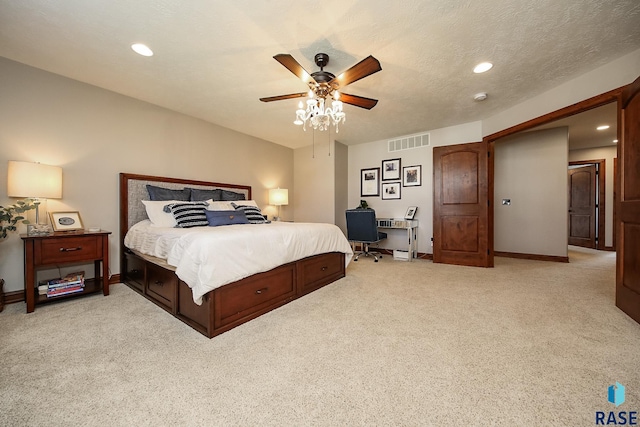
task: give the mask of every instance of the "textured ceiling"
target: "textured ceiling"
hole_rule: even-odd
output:
[[[263,103],[258,98],[306,91],[306,85],[272,58],[277,53],[290,53],[309,73],[318,70],[312,59],[317,52],[330,54],[330,64],[324,69],[337,75],[371,54],[382,64],[382,71],[349,85],[347,93],[378,99],[378,105],[370,111],[346,105],[347,119],[336,139],[348,145],[390,138],[486,118],[614,59],[640,48],[640,2],[636,0],[478,0],[330,0],[318,1],[250,0],[62,0],[0,0],[0,56],[149,102],[276,143],[295,148],[311,144],[313,133],[292,124],[298,100]],[[137,55],[128,47],[135,42],[147,43],[156,53],[151,59]],[[485,74],[473,75],[472,67],[485,59],[494,63],[494,68]],[[490,97],[482,103],[473,101],[473,94],[486,91]]]

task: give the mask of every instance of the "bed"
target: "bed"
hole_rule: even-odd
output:
[[[177,192],[186,188],[203,195],[219,192],[233,196],[234,204],[251,206],[252,192],[249,186],[133,174],[120,173],[120,217],[121,281],[180,320],[206,336],[211,338],[344,277],[346,268],[353,255],[350,244],[336,225],[281,222],[238,224],[213,227],[204,225],[190,228],[182,228],[162,223],[155,210],[150,209],[148,186],[152,186],[156,191]],[[155,202],[164,206],[164,212],[179,205],[169,202]],[[214,203],[208,200],[207,210],[215,210]]]

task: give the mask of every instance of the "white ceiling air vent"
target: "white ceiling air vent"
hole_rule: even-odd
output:
[[[411,149],[429,146],[430,142],[429,133],[424,133],[422,134],[418,134],[400,137],[388,141],[388,151],[391,152],[401,151]]]

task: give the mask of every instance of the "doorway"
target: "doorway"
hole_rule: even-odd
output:
[[[599,204],[594,236],[597,232],[598,241],[594,248],[602,250],[614,250],[612,235],[616,232],[613,222],[613,191],[614,187],[613,164],[617,149],[615,139],[617,139],[617,113],[618,97],[623,88],[620,88],[526,122],[485,137],[492,146],[497,141],[507,140],[529,131],[536,131],[564,127],[569,128],[569,156],[566,163],[561,166],[563,177],[558,179],[567,182],[567,167],[570,162],[583,162],[587,163],[596,162],[602,165],[601,169],[602,175],[598,174],[599,182],[599,195],[606,190],[606,203]],[[555,221],[562,221],[562,234],[564,243],[556,242],[554,252],[537,251],[532,254],[526,254],[528,258],[568,262],[568,256],[546,256],[538,254],[550,254],[555,255],[559,252],[564,252],[568,244],[568,223],[567,200],[559,206],[562,213],[556,213]],[[607,132],[594,133],[603,116],[609,118],[607,122],[612,126]],[[499,209],[500,200],[495,200],[494,209]],[[562,187],[566,198],[567,184]],[[537,246],[543,247],[547,243],[541,243]],[[605,197],[599,197],[600,201],[604,201]],[[507,253],[503,256],[513,256]],[[607,179],[604,186],[605,174]],[[604,167],[608,163],[606,172]],[[526,257],[522,253],[520,257]]]
[[[606,185],[606,163],[605,159],[578,161],[569,162],[568,175],[568,244],[572,245],[601,250],[605,250],[605,229],[606,195],[605,191]]]

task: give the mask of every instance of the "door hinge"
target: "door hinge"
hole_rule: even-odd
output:
[[[490,255],[490,251],[489,248],[487,251],[487,255]]]
[[[492,152],[488,151],[488,157],[490,157],[491,153]]]

